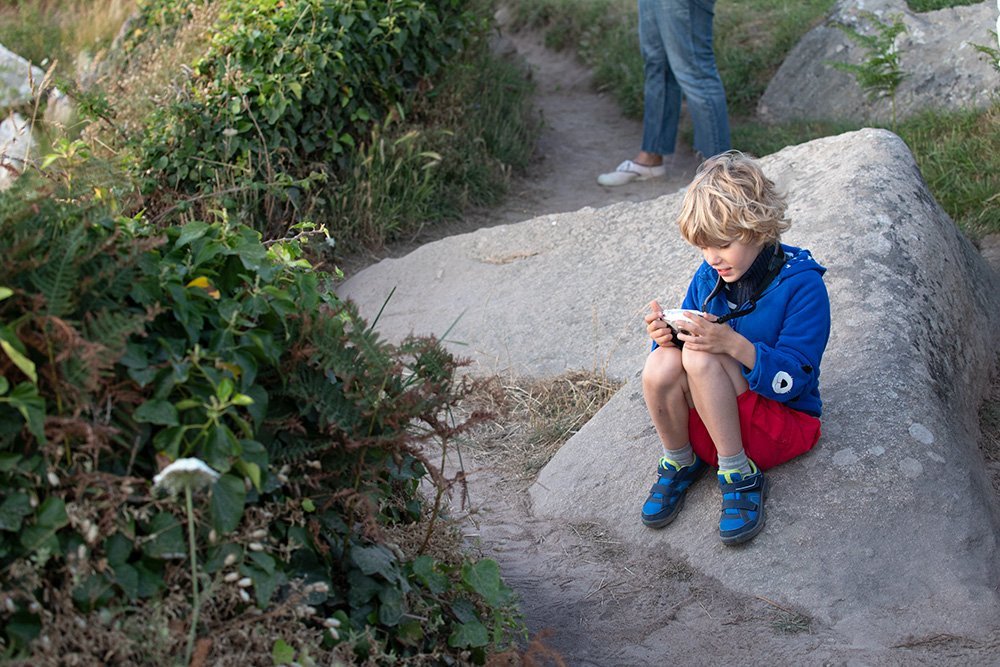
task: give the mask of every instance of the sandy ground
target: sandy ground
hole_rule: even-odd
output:
[[[1000,631],[985,639],[943,635],[917,637],[893,647],[851,647],[840,634],[811,618],[805,610],[788,608],[773,600],[734,593],[669,551],[633,552],[617,541],[611,528],[595,523],[562,524],[540,519],[532,514],[524,483],[512,484],[477,457],[474,446],[465,452],[464,468],[470,474],[469,505],[460,508],[456,499],[452,514],[466,519],[465,533],[469,547],[499,562],[506,582],[518,593],[527,627],[534,637],[544,632],[544,642],[572,666],[598,666],[766,664],[791,665],[1000,665]],[[667,178],[611,189],[597,185],[595,177],[633,155],[641,135],[641,123],[623,118],[613,100],[592,90],[589,72],[569,55],[547,51],[535,35],[508,33],[505,37],[531,67],[537,86],[536,102],[546,122],[536,158],[526,175],[513,182],[512,194],[504,206],[428,232],[385,250],[381,256],[402,256],[425,241],[490,225],[517,222],[544,214],[654,198],[685,186],[697,167],[689,147],[679,146],[675,162]],[[377,260],[379,256],[355,259],[349,270]],[[551,657],[535,664],[561,664]],[[636,498],[636,517],[642,502]]]

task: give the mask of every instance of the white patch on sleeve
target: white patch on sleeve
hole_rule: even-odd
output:
[[[772,378],[772,390],[777,394],[783,394],[788,392],[792,389],[793,383],[793,379],[786,371],[780,371]]]

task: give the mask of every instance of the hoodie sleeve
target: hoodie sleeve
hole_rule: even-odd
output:
[[[755,343],[756,357],[754,368],[748,371],[744,368],[744,374],[752,391],[782,403],[792,401],[808,391],[818,383],[820,361],[830,334],[830,307],[828,294],[820,273],[809,271],[799,275],[798,285],[789,294],[786,304],[784,318],[773,346],[759,341]]]

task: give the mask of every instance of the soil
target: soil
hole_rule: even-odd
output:
[[[890,648],[851,646],[835,629],[811,617],[806,610],[790,608],[774,600],[736,593],[694,568],[672,551],[639,552],[616,540],[613,528],[599,523],[560,523],[533,516],[524,480],[516,484],[498,469],[494,459],[478,454],[474,442],[463,454],[469,485],[467,503],[461,503],[457,493],[450,512],[464,521],[466,544],[480,555],[499,562],[505,582],[516,592],[529,634],[552,652],[533,650],[518,664],[622,667],[673,662],[685,665],[753,664],[810,665],[892,665],[995,664],[1000,651],[1000,631],[985,639],[945,635],[915,637]],[[536,157],[527,173],[514,179],[508,201],[498,209],[473,213],[464,220],[431,229],[373,255],[351,258],[342,265],[348,274],[383,257],[404,255],[422,244],[452,234],[468,232],[484,226],[517,222],[545,214],[655,198],[686,186],[697,167],[689,146],[680,146],[666,178],[606,189],[596,183],[596,176],[635,154],[641,135],[641,122],[624,118],[612,98],[594,90],[589,71],[569,54],[549,52],[538,35],[525,32],[503,35],[530,67],[537,87],[536,103],[545,122]]]

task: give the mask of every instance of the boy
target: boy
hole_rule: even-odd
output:
[[[642,509],[642,522],[657,529],[674,520],[690,485],[710,466],[717,466],[722,498],[719,535],[726,545],[750,541],[764,527],[767,481],[762,471],[810,450],[820,436],[819,366],[830,332],[830,304],[822,276],[825,271],[806,250],[780,244],[780,235],[791,226],[785,218],[786,203],[754,160],[733,150],[704,161],[687,190],[678,222],[682,237],[701,250],[704,260],[692,279],[682,305],[690,322],[675,330],[663,318],[661,306],[654,300],[645,319],[653,347],[642,373],[644,397],[664,451],[658,467],[658,477]]]

